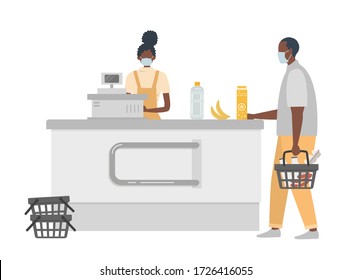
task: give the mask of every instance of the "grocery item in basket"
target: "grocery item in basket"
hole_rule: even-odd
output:
[[[321,155],[319,148],[318,150],[314,150],[313,149],[312,154],[313,155],[309,156],[309,162],[310,164],[314,164],[318,159]],[[307,160],[305,160],[305,164],[307,164]]]
[[[296,177],[299,179],[302,179],[298,181],[301,181],[300,184],[298,182],[292,183],[289,185],[292,187],[303,187],[308,186],[308,184],[313,175],[311,174],[313,173],[308,172],[306,177],[306,172],[302,172],[300,176]],[[307,176],[307,180],[306,179]],[[307,185],[306,183],[307,182]]]

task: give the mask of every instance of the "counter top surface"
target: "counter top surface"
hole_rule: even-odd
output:
[[[99,93],[101,94],[88,94],[88,97],[87,95],[88,100],[146,100],[147,98],[147,94],[103,94]]]
[[[198,120],[182,119],[160,120],[136,119],[118,119],[110,118],[98,119],[88,118],[90,119],[64,120],[48,120],[46,123],[46,128],[54,130],[79,129],[173,129],[197,129],[201,130],[205,129],[229,129],[227,130],[236,129],[264,129],[264,124],[262,120]]]

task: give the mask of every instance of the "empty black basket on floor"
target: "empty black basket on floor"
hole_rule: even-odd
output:
[[[74,213],[74,209],[67,203],[71,200],[69,196],[58,196],[56,197],[49,197],[29,198],[28,200],[28,204],[29,202],[30,206],[26,212],[24,213],[27,214],[32,210],[32,214],[35,215],[66,215],[67,213],[67,209],[70,209]]]
[[[76,211],[69,205],[70,197],[68,196],[58,196],[56,197],[47,197],[29,198],[28,202],[30,206],[25,213],[26,216],[31,210],[32,212],[31,218],[32,224],[25,230],[29,231],[33,227],[34,229],[35,237],[40,238],[65,238],[67,237],[69,226],[72,230],[77,231],[71,224],[72,216],[67,214],[68,209],[73,212]]]
[[[283,153],[283,164],[275,164],[275,169],[277,173],[280,189],[313,189],[316,175],[318,168],[318,164],[310,164],[309,159],[308,152],[304,150],[300,151],[306,154],[306,160],[307,164],[286,164],[285,158],[287,153],[291,153],[291,150],[288,150]]]
[[[37,238],[65,238],[67,237],[69,226],[75,231],[77,230],[69,223],[72,219],[72,215],[49,215],[43,216],[35,215],[31,215],[31,219],[32,223],[27,229],[28,232],[33,226],[36,239]]]

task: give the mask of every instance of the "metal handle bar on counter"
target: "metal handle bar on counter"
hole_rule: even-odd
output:
[[[196,186],[200,184],[199,180],[191,180],[187,179],[181,180],[157,180],[159,179],[151,180],[122,180],[116,177],[115,172],[116,151],[120,149],[138,149],[142,148],[153,149],[162,149],[166,148],[179,149],[199,149],[201,145],[197,142],[126,142],[114,144],[110,150],[110,177],[113,182],[118,185],[124,186],[143,185],[164,185],[175,186],[173,185],[190,186],[188,185]],[[199,155],[199,167],[201,163],[201,159]]]

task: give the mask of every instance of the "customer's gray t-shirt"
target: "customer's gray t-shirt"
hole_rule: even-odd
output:
[[[301,129],[301,136],[313,136],[317,135],[317,107],[315,93],[312,81],[306,70],[296,61],[287,66],[287,70],[282,82],[279,98],[277,116],[277,135],[284,136],[292,136],[292,118],[291,107],[304,107],[302,128]]]

